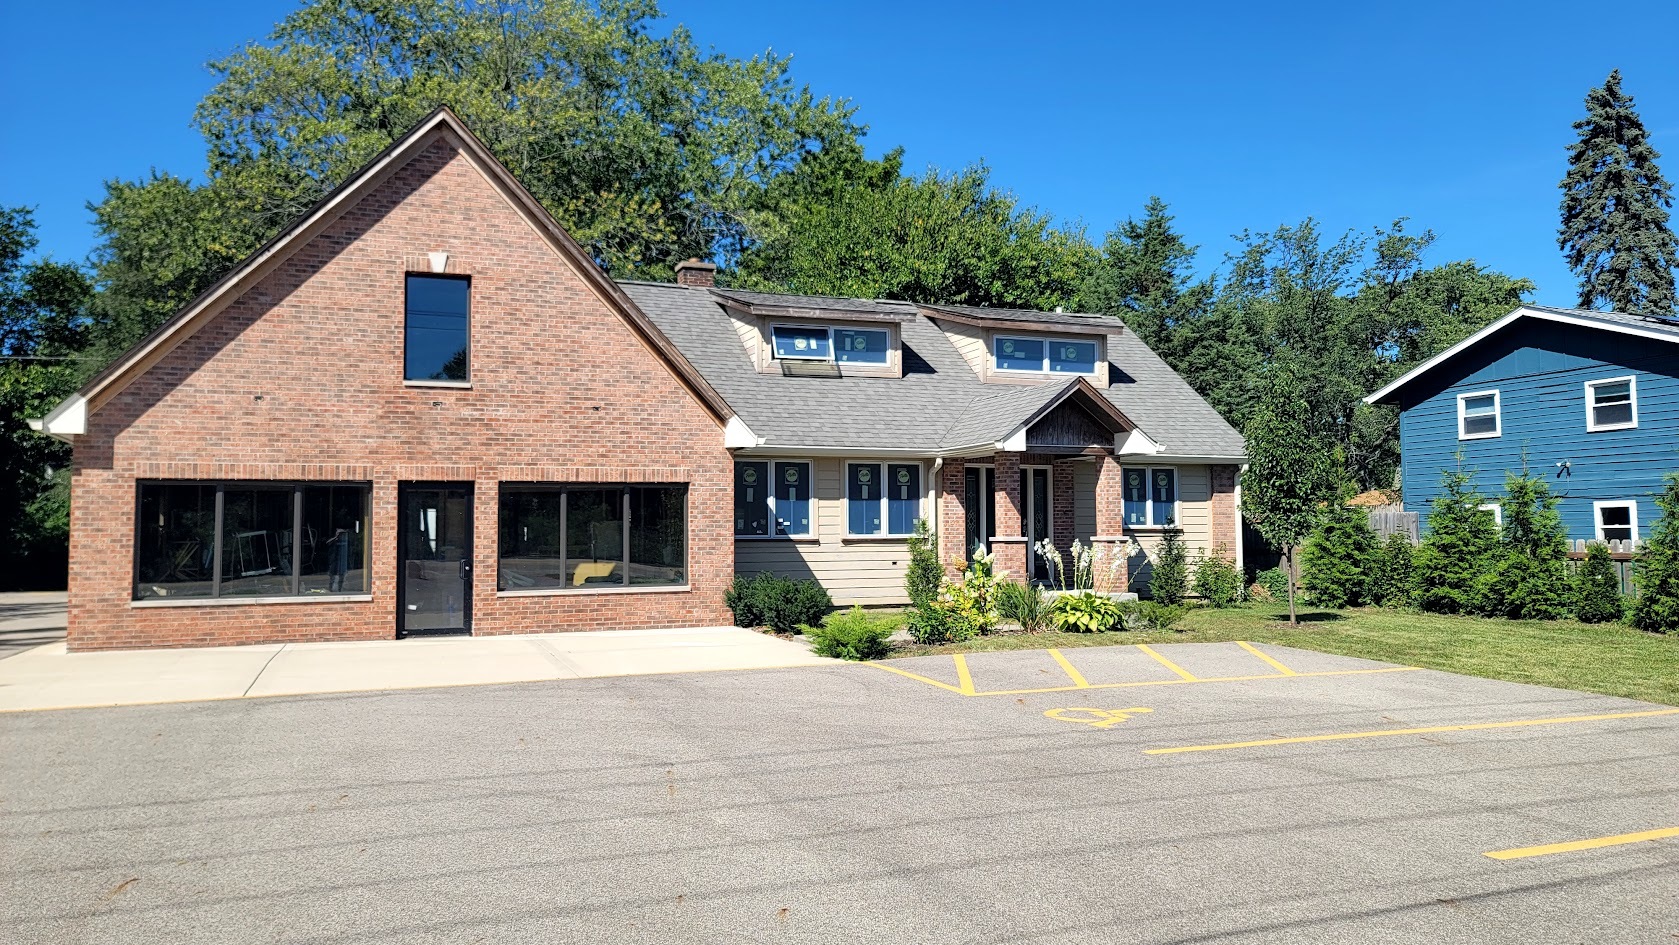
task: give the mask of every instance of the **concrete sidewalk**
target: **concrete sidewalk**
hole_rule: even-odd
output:
[[[835,662],[813,655],[806,644],[734,627],[690,629],[607,631],[487,637],[453,637],[337,643],[284,644],[69,654],[62,642],[43,645],[0,662],[0,712],[234,699],[281,695],[388,690],[573,679],[577,678],[820,665]]]

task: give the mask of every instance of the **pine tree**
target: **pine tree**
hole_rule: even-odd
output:
[[[1569,168],[1563,180],[1559,243],[1571,268],[1581,278],[1579,305],[1587,309],[1605,305],[1616,311],[1666,315],[1675,312],[1675,268],[1679,266],[1679,248],[1669,224],[1672,191],[1656,163],[1660,155],[1650,144],[1648,133],[1629,96],[1622,92],[1618,69],[1586,96],[1587,117],[1574,123],[1579,140],[1569,146]]]
[[[1522,472],[1507,474],[1506,495],[1501,504],[1503,515],[1502,544],[1497,562],[1484,576],[1481,607],[1486,614],[1516,619],[1564,619],[1573,609],[1566,567],[1568,545],[1565,528],[1557,509],[1560,500],[1542,477],[1531,475],[1524,465]]]
[[[1120,317],[1132,331],[1155,351],[1170,359],[1175,329],[1204,309],[1214,293],[1211,280],[1192,281],[1191,269],[1197,248],[1187,243],[1173,228],[1167,204],[1158,197],[1149,197],[1142,221],[1129,217],[1108,234],[1101,248],[1102,258],[1092,270],[1081,292],[1080,306],[1088,310]]]
[[[1634,575],[1638,591],[1629,617],[1632,625],[1642,630],[1668,632],[1679,631],[1679,472],[1667,475],[1663,490],[1655,499],[1661,513],[1636,557]]]
[[[1334,501],[1324,509],[1317,526],[1303,548],[1301,586],[1314,604],[1332,608],[1359,606],[1369,602],[1370,568],[1377,552],[1376,539],[1369,525],[1369,514],[1365,509],[1347,506],[1341,501]]]
[[[1574,581],[1574,615],[1578,620],[1588,623],[1610,622],[1622,619],[1624,612],[1624,602],[1619,580],[1606,545],[1595,541],[1589,546],[1586,558],[1577,571]]]
[[[1459,468],[1443,470],[1442,476],[1443,492],[1433,500],[1427,523],[1428,533],[1413,556],[1413,602],[1424,610],[1442,613],[1473,614],[1481,612],[1485,575],[1490,573],[1499,557],[1499,534],[1491,512],[1480,508],[1485,498],[1473,488],[1473,473]]]
[[[1188,589],[1189,577],[1186,548],[1180,530],[1169,529],[1164,532],[1151,572],[1148,588],[1150,600],[1167,605],[1176,605],[1182,602]]]
[[[1286,362],[1274,366],[1261,400],[1244,429],[1249,466],[1242,478],[1244,516],[1270,545],[1282,551],[1287,567],[1290,624],[1298,625],[1296,599],[1298,546],[1311,534],[1322,504],[1336,497],[1336,460],[1328,445],[1328,438],[1317,427],[1297,371]]]
[[[1410,604],[1412,596],[1413,570],[1413,547],[1409,537],[1404,534],[1397,533],[1389,535],[1380,548],[1372,566],[1368,589],[1368,595],[1372,603],[1387,607],[1404,607]]]

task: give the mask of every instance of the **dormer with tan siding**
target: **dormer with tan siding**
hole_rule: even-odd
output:
[[[712,293],[727,313],[757,373],[801,376],[903,377],[904,364],[901,324],[916,317],[913,306],[898,302],[774,296],[742,291],[713,289]]]
[[[918,309],[944,332],[982,382],[1004,384],[1038,384],[1051,380],[1082,376],[1100,389],[1109,386],[1109,335],[1123,331],[1123,323],[1111,317],[1078,313],[1044,312],[924,304]]]

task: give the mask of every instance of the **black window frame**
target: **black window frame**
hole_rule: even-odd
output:
[[[546,594],[585,593],[604,590],[665,590],[692,586],[692,564],[690,502],[693,490],[689,482],[568,482],[512,481],[498,483],[497,498],[496,559],[496,590],[498,594]],[[558,524],[561,573],[570,579],[568,543],[569,494],[577,492],[600,492],[613,490],[619,493],[619,514],[622,522],[620,544],[621,579],[617,582],[577,585],[563,583],[558,587],[547,585],[521,588],[507,586],[504,575],[503,536],[501,522],[504,500],[511,495],[536,493],[557,494],[561,497]],[[656,489],[679,490],[682,497],[682,580],[678,583],[633,583],[631,576],[634,519],[630,492],[635,489]]]
[[[132,535],[130,597],[131,602],[201,603],[211,601],[231,601],[248,602],[275,599],[338,599],[364,597],[371,595],[372,508],[373,483],[365,480],[224,480],[146,478],[135,480],[133,511],[134,526]],[[143,491],[147,486],[211,488],[215,490],[211,555],[210,594],[205,596],[140,596],[140,561],[144,536],[144,525],[141,519]],[[225,495],[229,490],[237,492],[290,492],[292,529],[290,589],[283,593],[252,595],[222,594],[225,520]],[[362,569],[366,577],[366,587],[351,591],[302,591],[304,489],[321,487],[354,488],[363,490],[363,506],[358,521],[367,523],[362,538]]]
[[[403,380],[405,384],[432,385],[470,385],[472,381],[472,331],[473,325],[472,276],[468,274],[437,273],[409,271],[404,274],[403,368]],[[451,379],[428,377],[409,377],[409,341],[411,309],[411,287],[413,279],[447,280],[464,282],[467,286],[467,300],[465,317],[466,353],[465,378]]]

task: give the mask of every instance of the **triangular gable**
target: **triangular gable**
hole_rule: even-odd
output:
[[[289,257],[436,140],[442,139],[457,148],[578,273],[607,307],[620,316],[632,331],[733,437],[744,427],[721,396],[653,322],[595,262],[451,110],[439,108],[344,181],[308,211],[127,352],[123,354],[42,419],[29,421],[33,429],[67,440],[86,431],[87,416],[168,354]]]
[[[1087,379],[1079,377],[1070,382],[1025,417],[1018,420],[1012,430],[998,440],[999,448],[1010,451],[1076,451],[1092,448],[1120,450],[1123,443],[1126,451],[1152,451],[1153,443],[1122,411],[1098,391]]]

